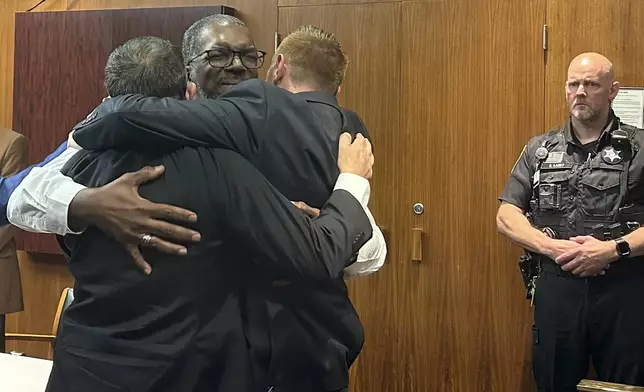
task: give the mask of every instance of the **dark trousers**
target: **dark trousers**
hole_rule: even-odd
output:
[[[193,343],[189,343],[191,349],[184,353],[165,357],[163,353],[152,348],[147,352],[134,347],[129,350],[127,346],[121,346],[123,350],[115,350],[116,345],[106,345],[104,351],[89,351],[77,348],[65,347],[61,338],[56,344],[52,369],[45,392],[216,392],[255,392],[259,390],[253,385],[252,373],[248,371],[249,366],[246,361],[246,354],[242,349],[229,352],[221,350],[213,356],[212,351],[193,348]],[[226,342],[220,342],[220,346],[225,346]]]
[[[6,320],[6,316],[4,315],[0,315],[0,353],[5,353],[6,351],[6,345],[5,334],[6,328],[5,330]]]
[[[538,279],[535,300],[533,336],[533,369],[539,392],[576,392],[579,381],[587,376],[591,359],[600,380],[631,385],[644,386],[644,260],[635,259],[615,262],[604,276],[581,279],[562,272],[554,263],[543,265],[544,270]]]

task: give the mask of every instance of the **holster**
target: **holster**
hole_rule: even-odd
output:
[[[539,261],[537,256],[528,251],[524,251],[524,255],[520,256],[518,263],[524,285],[527,291],[526,295],[526,299],[531,299],[532,294],[534,286],[534,282],[539,273]]]

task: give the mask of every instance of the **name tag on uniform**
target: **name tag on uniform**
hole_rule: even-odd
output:
[[[550,170],[553,169],[572,169],[574,165],[573,163],[545,163],[542,165],[542,169]]]
[[[550,152],[547,157],[547,158],[544,163],[560,163],[563,161],[563,157],[564,153],[562,152]]]

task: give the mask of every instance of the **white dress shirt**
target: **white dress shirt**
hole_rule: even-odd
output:
[[[87,187],[76,183],[70,178],[64,175],[60,171],[65,164],[78,150],[73,147],[69,148],[43,167],[35,167],[15,190],[10,197],[7,207],[7,217],[10,223],[24,230],[39,233],[50,233],[62,235],[79,233],[71,231],[68,225],[68,211],[71,203],[76,194]],[[371,223],[373,230],[372,238],[359,250],[357,261],[345,269],[345,277],[349,278],[369,274],[378,270],[384,263],[386,255],[386,246],[384,238],[367,206],[370,195],[370,185],[368,180],[355,174],[343,173],[337,179],[334,189],[344,189],[354,196],[361,204]]]
[[[10,196],[7,208],[7,217],[10,223],[26,231],[41,233],[50,233],[62,235],[69,234],[79,234],[69,229],[68,224],[68,212],[69,206],[75,195],[86,187],[76,183],[70,178],[64,175],[60,171],[65,164],[78,150],[70,146],[63,153],[42,167],[35,167],[25,178]]]
[[[343,189],[352,194],[361,204],[371,224],[373,233],[372,238],[361,247],[358,254],[356,262],[344,269],[345,278],[350,278],[367,275],[377,271],[381,268],[385,261],[387,249],[383,234],[377,225],[368,207],[368,203],[370,196],[370,185],[368,180],[358,175],[347,173],[340,173],[333,190]]]

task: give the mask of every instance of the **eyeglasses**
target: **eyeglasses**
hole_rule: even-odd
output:
[[[193,61],[205,54],[206,56],[204,60],[209,63],[212,67],[219,68],[225,68],[230,66],[233,62],[236,55],[246,69],[258,69],[263,65],[266,53],[266,52],[257,50],[237,51],[228,50],[228,49],[217,48],[206,50],[193,57],[186,65],[190,65]]]

